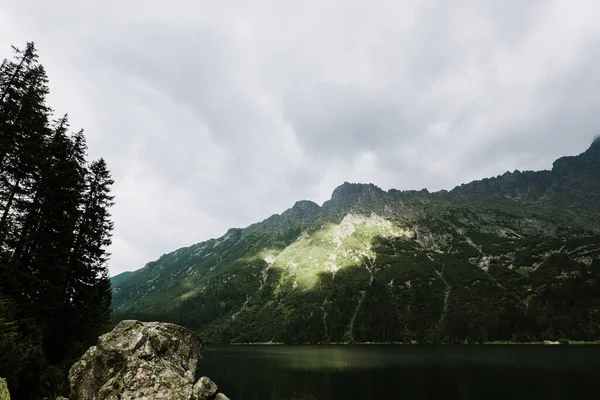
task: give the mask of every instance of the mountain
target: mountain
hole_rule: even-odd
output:
[[[489,340],[597,339],[600,332],[600,143],[598,138],[584,154],[557,159],[551,171],[518,171],[462,185],[450,191],[385,191],[372,184],[342,184],[322,206],[309,201],[300,201],[286,211],[243,229],[231,229],[223,236],[168,253],[139,270],[112,277],[114,317],[161,320],[182,324],[200,333],[209,342],[260,342],[313,343],[369,341],[478,342]]]

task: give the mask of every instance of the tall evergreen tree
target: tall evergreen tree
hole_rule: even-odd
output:
[[[37,61],[37,56],[33,44],[29,44],[25,52],[17,52],[21,58],[17,63],[9,63],[2,71],[2,101],[0,105],[0,252],[0,278],[8,279],[9,255],[14,252],[19,232],[41,174],[46,156],[45,149],[49,133],[47,127],[50,110],[44,102],[48,92],[47,79],[44,69]],[[18,283],[24,279],[13,280],[10,292],[14,297],[25,293]],[[10,275],[15,278],[23,272],[13,270]]]
[[[2,70],[7,69],[7,73],[0,82],[2,85],[0,95],[0,103],[3,103],[7,96],[11,93],[11,89],[14,89],[15,82],[19,80],[23,72],[33,63],[37,61],[37,56],[34,44],[33,42],[27,42],[25,50],[22,51],[13,46],[13,51],[19,56],[17,62],[13,62],[11,63],[6,60],[3,61],[2,66]]]
[[[83,130],[70,135],[67,115],[51,123],[51,110],[46,104],[48,84],[44,68],[39,64],[33,43],[28,43],[24,51],[16,49],[16,61],[3,61],[0,67],[0,347],[12,343],[15,337],[26,337],[33,347],[26,365],[14,356],[0,357],[0,361],[17,367],[7,369],[0,366],[0,374],[8,375],[9,382],[20,398],[38,398],[39,394],[32,387],[54,389],[57,371],[62,383],[72,362],[109,319],[111,293],[107,265],[108,255],[106,248],[110,243],[112,227],[109,210],[114,202],[109,190],[113,182],[105,162],[101,159],[88,165],[86,161],[86,143]],[[45,385],[34,384],[41,371],[50,371]]]
[[[70,256],[70,276],[65,293],[65,303],[71,305],[73,314],[70,319],[77,324],[80,336],[84,337],[86,333],[95,334],[102,325],[108,322],[111,297],[110,284],[106,263],[109,256],[106,249],[111,244],[111,233],[114,225],[110,219],[109,209],[113,204],[113,196],[109,193],[113,182],[105,160],[101,158],[91,163],[88,174],[86,178],[87,188],[84,198],[82,214],[76,228],[76,235]]]
[[[0,138],[0,171],[4,171],[9,162],[7,155],[14,152],[15,148],[18,144],[20,123],[34,115],[31,111],[36,108],[31,101],[37,94],[37,106],[45,105],[45,96],[48,92],[47,81],[43,67],[39,64],[36,49],[31,41],[23,52],[16,47],[12,47],[18,59],[14,62],[4,60],[0,72],[0,130],[2,134]],[[25,98],[29,93],[29,99]]]
[[[47,164],[48,172],[39,188],[39,203],[31,212],[38,213],[37,224],[30,234],[31,239],[23,255],[29,259],[25,264],[30,266],[31,272],[36,278],[30,285],[31,304],[39,315],[45,332],[45,340],[47,351],[53,362],[65,351],[71,335],[64,333],[65,317],[62,305],[66,283],[70,276],[69,253],[74,241],[76,224],[81,214],[80,210],[85,184],[85,173],[84,154],[76,154],[75,141],[67,135],[68,123],[65,117],[56,122],[53,136],[48,146],[48,152],[50,159]]]

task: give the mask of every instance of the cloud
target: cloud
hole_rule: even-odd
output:
[[[404,136],[410,135],[409,128],[400,116],[398,108],[393,101],[356,87],[321,83],[303,91],[299,90],[284,95],[283,105],[285,112],[284,117],[290,121],[300,144],[307,152],[318,157],[353,157],[365,151],[378,151],[398,144]]]
[[[115,226],[111,273],[135,269],[171,250],[223,234],[229,227],[242,227],[282,211],[304,198],[323,203],[343,181],[371,182],[385,188],[436,190],[509,170],[549,168],[556,157],[583,152],[600,130],[597,94],[600,88],[599,62],[600,6],[591,0],[582,0],[577,7],[565,0],[452,1],[430,0],[397,2],[345,0],[286,2],[271,0],[220,2],[175,0],[167,4],[154,0],[86,2],[30,0],[7,0],[0,11],[0,46],[8,57],[10,44],[21,45],[34,39],[50,78],[50,103],[60,115],[68,111],[73,129],[85,127],[91,158],[106,157],[115,179]]]

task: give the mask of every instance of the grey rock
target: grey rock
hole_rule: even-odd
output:
[[[191,398],[195,371],[198,362],[203,356],[203,342],[192,332],[175,324],[126,320],[121,322],[110,332],[100,337],[97,345],[90,348],[70,369],[69,378],[71,389],[71,398],[78,400],[112,400],[117,398],[122,400],[149,399],[179,400]]]
[[[0,400],[10,400],[10,394],[8,389],[7,382],[5,378],[0,378]]]
[[[192,400],[205,400],[211,398],[217,391],[217,386],[210,378],[203,376],[198,381],[193,387],[193,393]]]
[[[215,400],[230,400],[227,396],[221,393],[219,393],[215,398]]]

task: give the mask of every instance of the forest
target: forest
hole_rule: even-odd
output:
[[[0,376],[7,378],[11,394],[18,399],[52,398],[68,394],[67,372],[70,367],[106,327],[110,317],[111,290],[107,264],[107,247],[111,242],[112,224],[110,210],[113,203],[111,174],[104,159],[88,161],[86,140],[83,130],[71,131],[67,114],[58,117],[47,103],[49,80],[33,42],[28,42],[23,50],[13,46],[13,56],[0,64]]]

